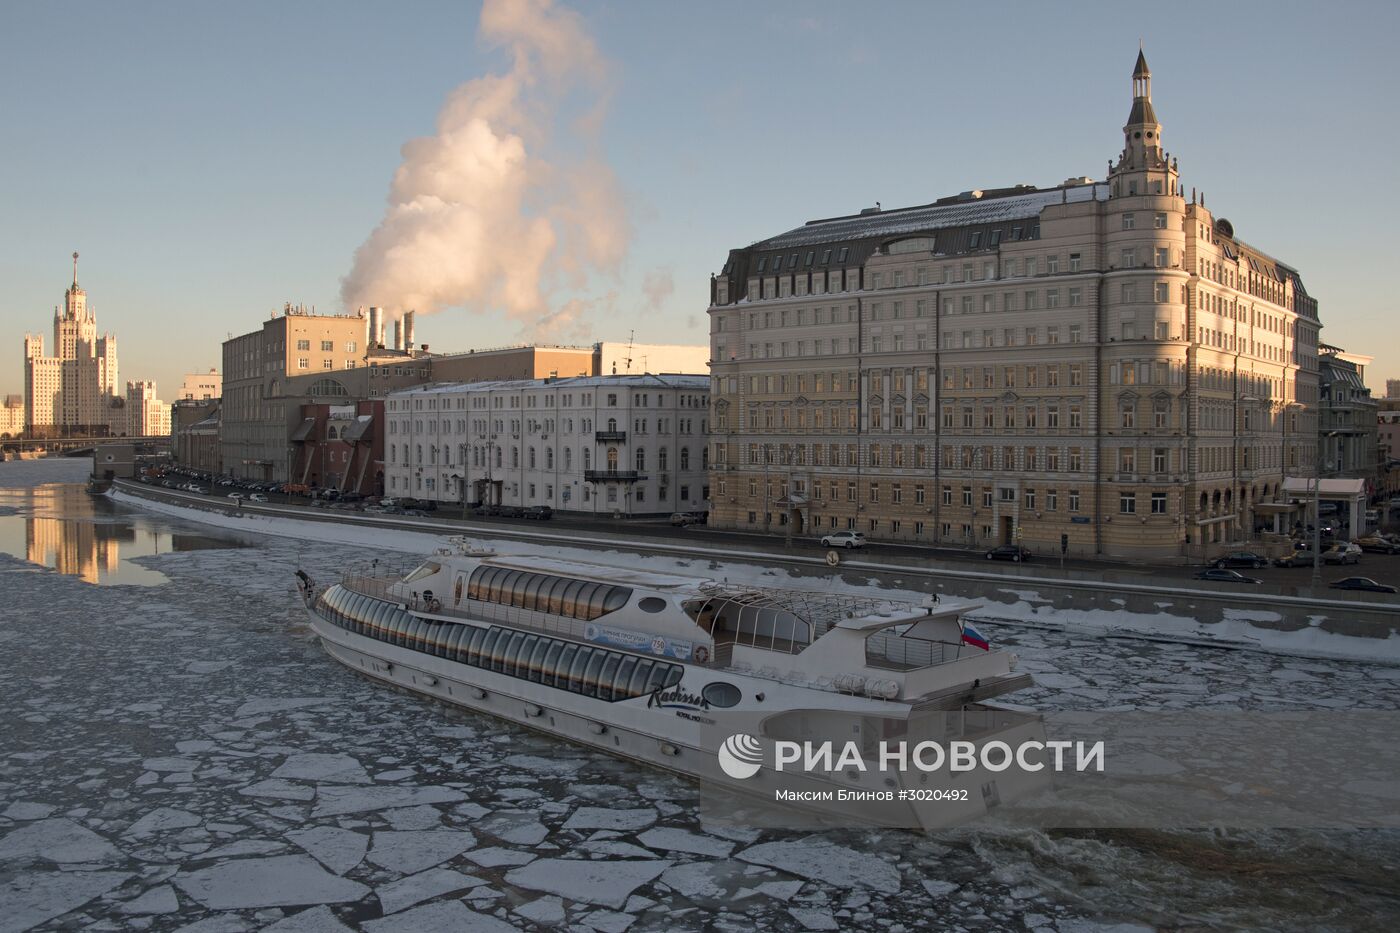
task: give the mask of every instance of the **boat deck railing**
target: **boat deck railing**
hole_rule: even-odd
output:
[[[895,631],[883,631],[872,635],[866,640],[865,647],[866,662],[870,667],[895,671],[907,671],[938,665],[957,660],[964,656],[964,652],[981,649],[969,649],[965,645],[907,637]]]

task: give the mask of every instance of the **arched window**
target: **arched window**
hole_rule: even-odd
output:
[[[536,467],[536,449],[532,446],[528,448],[528,468],[533,469]]]
[[[607,469],[610,471],[616,471],[618,468],[618,449],[615,447],[609,447],[606,452],[607,462]]]
[[[554,468],[554,454],[552,448],[546,448],[545,457],[545,468],[551,470]]]
[[[349,393],[343,385],[334,379],[324,378],[316,381],[310,388],[309,395],[316,396],[348,397]]]
[[[584,448],[582,452],[582,458],[583,468],[586,472],[591,469],[591,450],[588,448]]]
[[[664,471],[668,469],[668,450],[663,447],[658,452],[658,468],[660,471]]]
[[[607,430],[610,432],[615,432],[617,429],[617,422],[615,418],[609,418],[607,423],[608,425]]]
[[[690,458],[689,449],[685,447],[680,449],[679,460],[679,468],[682,470],[690,470]]]
[[[416,445],[415,450],[416,456],[415,461],[420,464],[423,462],[423,455],[422,444]]]
[[[564,470],[567,472],[572,469],[572,448],[565,448],[564,453]]]
[[[500,448],[496,448],[495,453],[495,466],[499,469],[502,465],[502,452]]]
[[[646,469],[646,456],[645,449],[639,447],[635,453],[635,470],[642,471]]]
[[[702,470],[709,470],[709,448],[707,446],[702,448]]]

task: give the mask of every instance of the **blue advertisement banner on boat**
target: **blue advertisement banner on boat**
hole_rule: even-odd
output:
[[[584,630],[584,639],[595,643],[682,660],[688,660],[692,657],[694,646],[691,641],[667,638],[589,623]]]

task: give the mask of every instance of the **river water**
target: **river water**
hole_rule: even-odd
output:
[[[326,658],[303,624],[290,573],[298,564],[320,579],[375,556],[397,565],[403,555],[275,537],[255,538],[92,500],[80,487],[87,461],[0,463],[0,695],[0,931],[37,928],[252,930],[414,929],[778,930],[825,929],[1105,930],[1194,929],[1382,930],[1400,927],[1400,834],[1390,831],[1158,831],[994,832],[973,828],[934,837],[887,831],[799,834],[706,825],[686,782],[372,684]],[[1400,709],[1400,672],[1393,667],[994,628],[992,639],[1017,649],[1039,684],[1017,700],[1043,709]]]

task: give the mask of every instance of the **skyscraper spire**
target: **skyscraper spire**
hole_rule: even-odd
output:
[[[79,252],[74,251],[72,255],[73,263],[73,287],[77,288],[78,284],[77,275],[77,264],[79,256]]]

